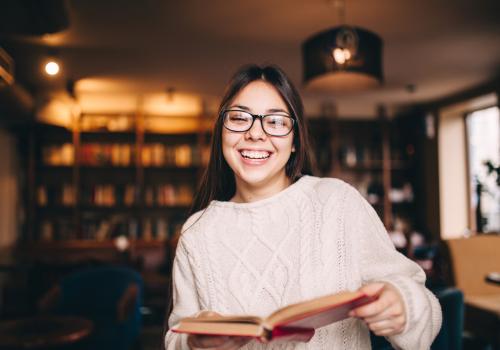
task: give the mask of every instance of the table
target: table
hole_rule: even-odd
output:
[[[83,318],[64,316],[36,316],[10,321],[0,322],[0,349],[37,349],[60,348],[71,344],[75,344],[85,339],[91,334],[93,327],[92,321]]]
[[[488,273],[485,278],[485,281],[491,284],[500,285],[500,272],[490,272],[492,273]]]

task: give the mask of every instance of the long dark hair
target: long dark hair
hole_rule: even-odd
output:
[[[262,80],[272,85],[282,97],[291,115],[295,120],[293,144],[295,148],[290,157],[285,167],[286,174],[294,183],[302,174],[312,174],[312,163],[307,126],[304,120],[304,113],[302,101],[296,89],[284,72],[279,67],[272,65],[267,66],[245,65],[237,71],[228,84],[218,110],[218,116],[213,129],[209,162],[200,183],[199,189],[195,197],[190,211],[190,215],[207,207],[212,200],[219,200],[226,201],[234,196],[236,189],[234,173],[225,160],[222,151],[222,134],[223,124],[222,111],[228,108],[235,96],[245,87],[253,81]]]

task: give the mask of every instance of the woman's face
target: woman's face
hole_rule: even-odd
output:
[[[262,188],[266,186],[274,186],[288,181],[285,170],[285,166],[294,148],[293,143],[293,131],[287,135],[279,137],[267,135],[262,128],[260,120],[256,118],[251,129],[245,132],[233,132],[224,128],[222,134],[222,147],[224,158],[235,174],[237,188],[241,186]],[[287,106],[275,88],[267,82],[258,80],[249,84],[238,93],[228,108],[244,110],[254,114],[262,115],[276,112],[289,115]]]

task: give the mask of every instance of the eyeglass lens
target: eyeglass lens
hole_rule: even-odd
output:
[[[267,134],[277,136],[283,136],[289,133],[293,127],[293,119],[287,116],[278,114],[272,114],[262,117],[262,127]],[[232,111],[226,111],[224,115],[224,123],[225,127],[232,131],[239,132],[243,132],[248,130],[251,128],[254,118],[250,113],[244,111],[234,110]]]

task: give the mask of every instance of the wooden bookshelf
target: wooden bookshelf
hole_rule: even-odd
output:
[[[77,242],[82,242],[81,247],[104,244],[119,236],[124,236],[135,242],[163,242],[174,236],[185,219],[206,160],[208,141],[206,123],[200,120],[200,129],[183,130],[179,133],[158,132],[144,127],[148,116],[137,114],[82,114],[75,123],[72,130],[48,125],[37,125],[29,137],[32,147],[28,158],[33,170],[32,181],[28,187],[28,216],[34,223],[28,226],[24,241],[30,244],[39,244],[59,247],[73,245]]]
[[[414,201],[415,177],[415,163],[413,159],[415,151],[415,134],[405,122],[398,119],[389,120],[382,115],[377,119],[342,119],[321,117],[308,119],[313,146],[313,150],[318,162],[319,175],[339,178],[355,186],[372,205],[379,215],[387,229],[392,229],[395,217],[401,215],[415,217]]]

